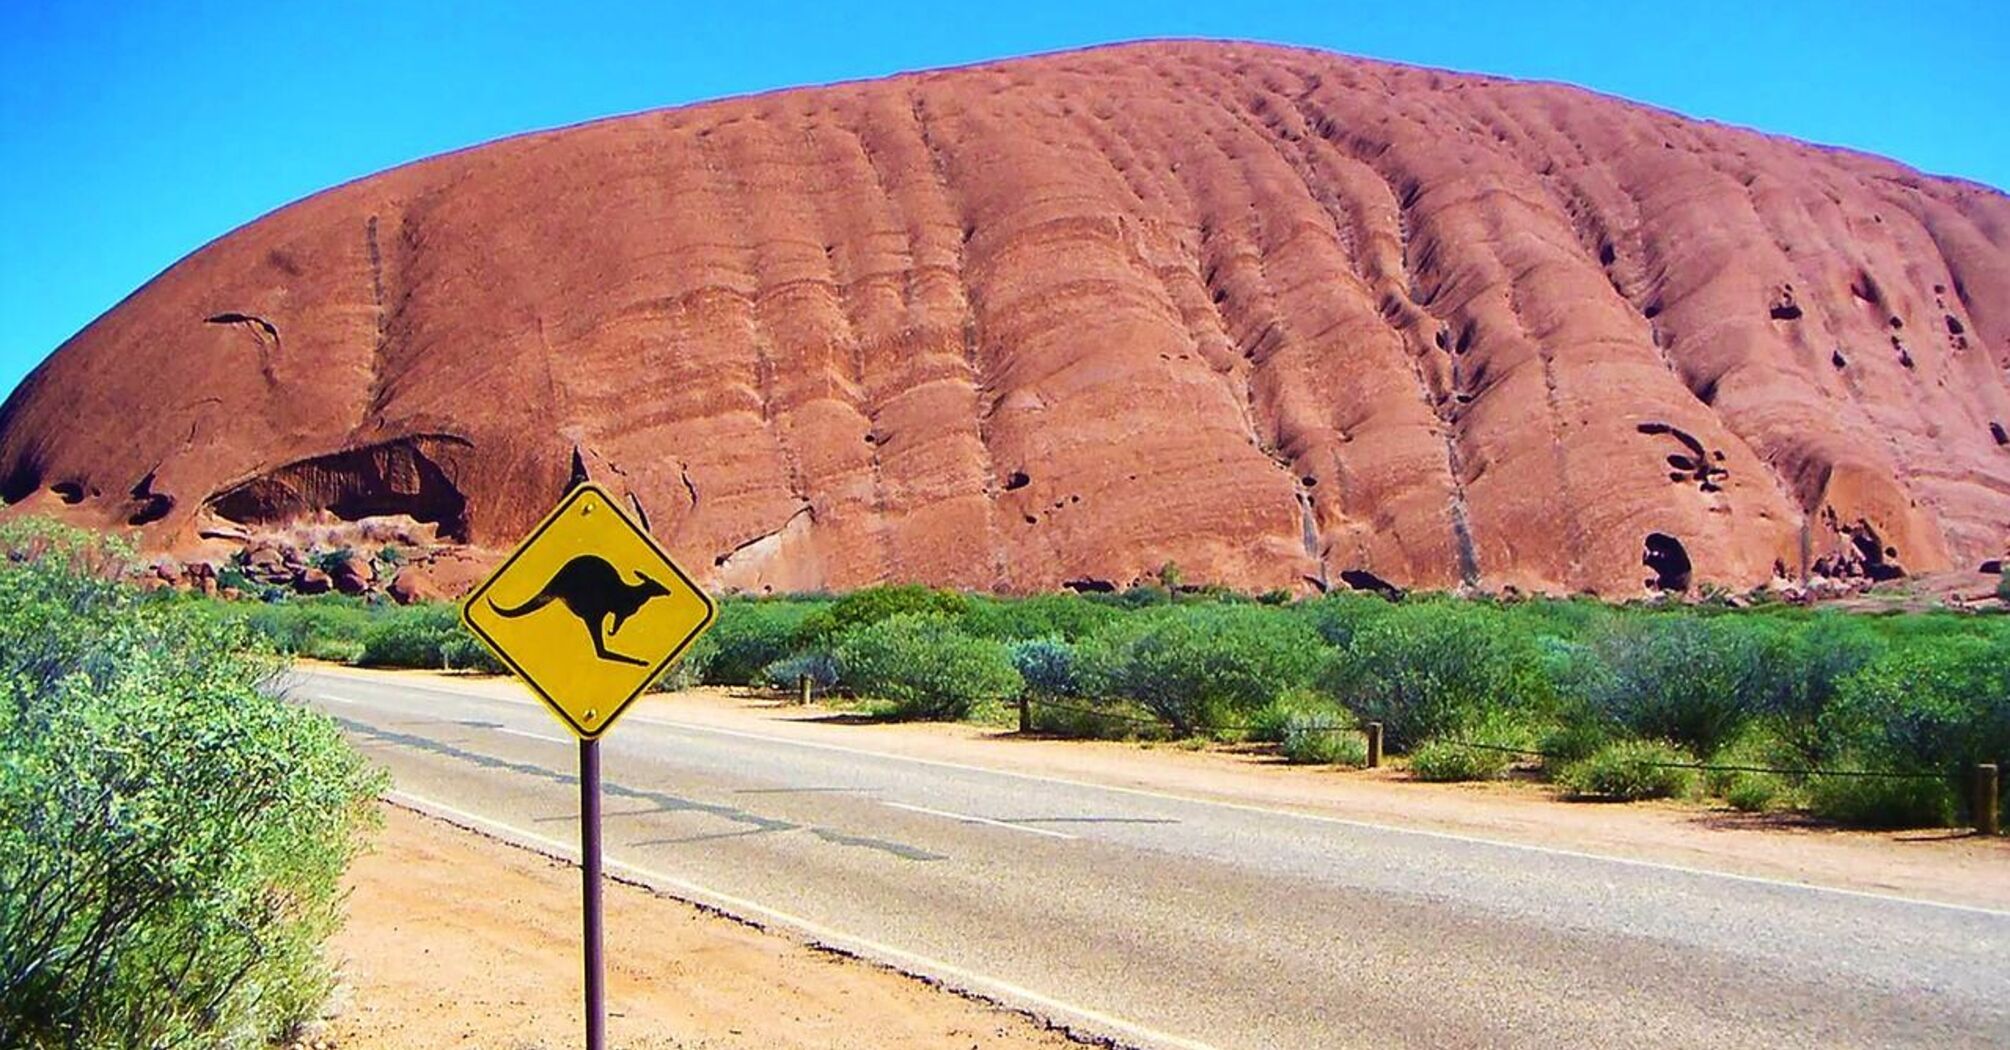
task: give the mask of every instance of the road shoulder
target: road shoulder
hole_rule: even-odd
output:
[[[314,1045],[350,1049],[461,1045],[515,1050],[576,1045],[579,1026],[578,868],[409,810],[386,805],[386,824],[372,852],[358,859],[347,876],[349,921],[329,945],[341,971],[341,985]],[[873,965],[824,951],[632,885],[612,883],[607,887],[609,1046],[630,1050],[705,1047],[1055,1048],[1076,1045],[1030,1018],[968,999]]]

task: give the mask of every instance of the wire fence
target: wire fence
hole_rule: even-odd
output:
[[[1803,779],[1826,777],[1914,780],[1960,779],[1958,774],[1941,772],[1783,767],[1701,762],[1676,762],[1645,760],[1635,764],[1649,768],[1682,769],[1704,772],[1757,774]],[[1027,693],[1007,696],[968,697],[971,703],[993,703],[1043,709],[1174,732],[1181,728],[1167,718],[1089,707]],[[1542,749],[1441,736],[1438,740],[1451,745],[1544,760],[1572,759],[1578,756]],[[1183,727],[1191,734],[1243,734],[1276,731],[1280,726],[1253,723],[1215,724],[1192,722]],[[1293,733],[1353,733],[1371,737],[1370,724],[1379,728],[1379,723],[1331,724],[1299,724],[1288,728]],[[827,686],[813,681],[796,693],[800,700],[843,696]]]

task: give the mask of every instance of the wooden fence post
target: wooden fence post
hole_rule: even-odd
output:
[[[1031,702],[1028,693],[1022,692],[1018,698],[1018,711],[1019,733],[1028,734],[1032,731],[1031,710]]]
[[[812,677],[806,674],[801,674],[798,680],[798,704],[807,705],[812,702]]]
[[[1365,724],[1364,729],[1366,737],[1366,768],[1380,768],[1383,754],[1383,722],[1372,721]]]
[[[2001,834],[1999,801],[2000,793],[1998,766],[1992,763],[1976,765],[1974,780],[1974,825],[1978,835],[1993,836]]]

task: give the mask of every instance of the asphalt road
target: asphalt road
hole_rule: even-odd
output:
[[[835,746],[680,723],[659,711],[630,716],[602,743],[608,859],[666,890],[808,935],[1135,1045],[1237,1048],[1368,1046],[2010,1046],[2010,913],[1834,891],[1358,825],[1310,815],[978,769]],[[576,745],[542,708],[477,688],[301,670],[289,694],[336,717],[364,752],[390,769],[400,792],[528,840],[576,841]]]

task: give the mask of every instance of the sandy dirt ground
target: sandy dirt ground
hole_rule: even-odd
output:
[[[351,867],[348,923],[330,945],[343,977],[327,1018],[302,1045],[359,1050],[466,1048],[525,1050],[578,1046],[581,1042],[578,869],[409,811],[389,806],[375,850]],[[633,886],[610,883],[606,896],[609,1044],[617,1050],[688,1048],[1051,1048],[1079,1045],[1031,1020],[859,961],[826,953]]]

